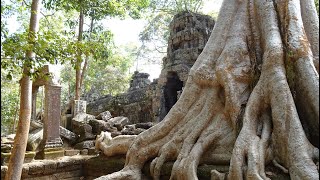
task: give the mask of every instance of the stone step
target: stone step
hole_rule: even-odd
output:
[[[65,150],[65,156],[71,156],[78,155],[80,152],[80,150],[72,149],[68,150]]]

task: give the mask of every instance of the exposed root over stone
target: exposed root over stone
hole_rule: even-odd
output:
[[[118,172],[98,178],[99,179],[142,179],[141,169],[147,161],[151,161],[150,173],[154,180],[160,179],[162,165],[168,161],[174,161],[170,179],[197,180],[197,167],[204,161],[201,157],[213,157],[211,163],[224,163],[229,164],[229,156],[231,156],[229,173],[225,174],[212,170],[212,179],[268,179],[265,170],[265,166],[270,163],[290,174],[291,179],[319,179],[318,167],[319,151],[309,140],[317,136],[312,133],[307,136],[301,122],[319,132],[319,114],[319,80],[319,76],[314,64],[312,53],[317,51],[309,46],[318,45],[313,41],[309,44],[302,26],[303,20],[300,13],[300,0],[287,1],[267,0],[262,1],[252,0],[237,1],[231,0],[225,0],[213,32],[205,48],[198,58],[191,70],[184,90],[179,100],[172,108],[163,121],[135,137],[131,137],[123,141],[123,147],[121,153],[125,153],[127,149],[125,168]],[[105,146],[102,140],[98,138],[97,145],[108,155],[112,155],[120,144]],[[307,35],[310,36],[315,33],[313,28]],[[300,102],[300,106],[295,105]]]

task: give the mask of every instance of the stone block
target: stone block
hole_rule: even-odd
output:
[[[84,179],[81,170],[73,170],[75,171],[71,171],[56,173],[48,175],[43,175],[35,177],[22,178],[25,180],[54,180],[58,179],[63,180],[75,180]]]
[[[86,140],[88,141],[84,141],[76,144],[74,147],[76,149],[82,150],[83,149],[88,149],[92,147],[94,147],[94,140]]]
[[[96,118],[95,117],[95,116],[88,114],[84,113],[80,113],[76,115],[72,120],[72,129],[74,133],[74,129],[81,126],[81,125],[86,124],[91,120]]]
[[[1,153],[1,165],[7,165],[9,161],[11,155],[10,151],[9,153]]]
[[[57,162],[55,161],[45,161],[44,164],[44,170],[43,174],[51,174],[56,172],[57,168]]]
[[[75,116],[80,113],[86,113],[86,101],[80,100],[74,100],[73,115]]]
[[[155,124],[151,122],[148,122],[144,123],[136,123],[135,127],[137,128],[148,129],[154,125]]]
[[[43,152],[42,150],[40,153],[40,157],[43,159],[55,159],[60,158],[64,156],[64,149],[59,147],[57,148],[45,148]]]
[[[96,135],[100,134],[102,132],[100,131],[105,131],[109,128],[111,127],[110,123],[108,123],[102,120],[98,120],[94,119],[89,121],[89,125],[91,125],[92,129],[92,133]]]
[[[29,133],[27,143],[27,150],[34,151],[37,149],[41,142],[43,138],[43,128],[38,128],[33,130]]]
[[[117,126],[117,129],[121,131],[125,125],[129,124],[129,119],[127,117],[119,116],[117,117],[112,118],[108,121],[111,125],[113,124],[116,128]]]
[[[29,166],[23,166],[22,170],[21,177],[25,177],[29,176]]]
[[[69,141],[71,144],[76,142],[78,137],[78,135],[77,135],[71,131],[65,128],[60,126],[60,136],[64,137],[65,139],[69,140]]]
[[[40,162],[36,162],[29,165],[29,173],[27,174],[32,175],[42,174],[44,171],[44,163],[39,161]]]
[[[82,165],[80,164],[81,163],[73,160],[69,160],[67,161],[62,161],[58,163],[57,172],[64,172],[76,170],[81,169]],[[72,158],[72,157],[68,157],[71,158]],[[72,156],[74,157],[76,156]]]
[[[2,144],[2,141],[1,143],[1,152],[6,153],[7,153],[11,152],[12,146],[13,148],[12,144]]]
[[[88,151],[88,155],[97,155],[98,153],[98,151],[94,148],[89,148]]]
[[[72,149],[68,150],[65,150],[65,156],[72,156],[76,155],[80,153],[80,150]]]
[[[88,149],[82,149],[80,152],[81,155],[88,155]]]
[[[77,135],[78,133],[79,137],[77,140],[77,142],[80,142],[88,140],[93,140],[97,137],[96,136],[92,134],[92,127],[88,124],[84,124],[74,130]]]
[[[108,111],[106,111],[101,113],[97,116],[95,117],[99,120],[107,121],[112,118],[112,116],[110,112]]]
[[[123,156],[115,156],[109,157],[102,155],[98,155],[100,156],[96,156],[87,160],[83,165],[84,174],[87,176],[94,176],[95,178],[121,170],[124,166],[125,162],[125,157]]]
[[[27,151],[25,154],[25,156],[24,163],[28,163],[34,160],[34,158],[36,154],[35,152],[31,151]],[[11,154],[11,152],[7,153],[1,153],[1,165],[7,165],[9,162]]]

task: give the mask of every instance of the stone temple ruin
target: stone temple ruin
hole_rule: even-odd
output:
[[[106,96],[87,104],[83,101],[75,101],[74,106],[62,112],[62,116],[60,119],[60,95],[61,87],[49,79],[36,81],[33,90],[33,110],[31,128],[29,134],[28,145],[22,172],[21,179],[31,180],[36,179],[84,179],[89,180],[121,170],[126,162],[123,155],[108,157],[98,151],[95,147],[96,137],[103,131],[107,131],[113,137],[120,135],[132,134],[136,135],[151,127],[156,123],[161,121],[176,102],[183,90],[190,69],[202,51],[211,33],[215,22],[211,17],[187,12],[181,12],[175,16],[170,25],[170,35],[168,43],[167,56],[163,58],[163,68],[158,79],[150,82],[148,74],[135,72],[130,83],[130,87],[127,92],[116,96]],[[199,164],[197,171],[198,179],[211,179],[211,170],[215,169],[222,173],[228,172],[229,166],[218,164]],[[7,166],[13,139],[1,139],[1,179],[3,179],[7,171]],[[38,87],[44,85],[46,89],[45,104],[45,114],[42,122],[36,120],[36,95]],[[173,163],[165,162],[161,171],[161,179],[169,179]],[[273,179],[291,179],[288,175],[277,169],[271,169]],[[152,179],[149,172],[150,162],[145,164],[142,172],[146,179]],[[36,152],[43,156],[35,157]]]
[[[63,112],[60,119],[60,95],[61,87],[55,84],[40,80],[34,83],[33,93],[33,97],[35,97],[38,87],[44,85],[46,89],[46,94],[45,101],[46,107],[43,122],[36,121],[32,121],[25,161],[26,162],[32,162],[23,165],[22,179],[63,179],[93,179],[100,176],[120,170],[124,166],[125,156],[107,157],[102,154],[97,156],[98,151],[95,148],[95,139],[102,131],[106,131],[110,132],[112,137],[128,134],[138,134],[149,128],[156,123],[161,121],[178,99],[184,87],[190,69],[202,51],[212,31],[215,21],[209,16],[186,12],[182,12],[174,16],[170,26],[170,36],[168,41],[167,56],[163,58],[163,68],[159,78],[151,82],[148,78],[150,74],[144,73],[134,72],[130,83],[130,87],[127,92],[116,96],[106,96],[84,105],[82,101],[76,102],[74,106]],[[198,168],[199,179],[210,179],[210,169],[217,169],[221,172],[228,172],[228,166],[216,166],[212,168],[213,165],[200,165]],[[4,178],[7,168],[6,164],[10,153],[10,148],[4,148],[1,144],[1,179]],[[161,171],[161,179],[169,179],[172,166],[169,162],[164,165],[164,171]],[[35,155],[34,151],[44,152],[40,158],[46,160],[33,160]],[[150,175],[148,169],[149,164],[146,164],[142,171],[146,176]],[[36,99],[33,99],[33,119],[36,119],[35,105]],[[49,160],[61,157],[57,160]]]
[[[202,51],[211,33],[215,23],[215,21],[209,16],[186,12],[182,12],[174,16],[173,20],[170,24],[170,36],[168,41],[167,56],[163,58],[163,68],[159,77],[151,83],[148,79],[149,74],[143,73],[135,72],[132,78],[128,92],[114,97],[110,96],[107,96],[97,100],[87,105],[87,113],[90,114],[97,115],[104,111],[110,111],[113,116],[127,116],[133,123],[144,122],[158,122],[162,120],[177,100],[182,91],[190,69]]]

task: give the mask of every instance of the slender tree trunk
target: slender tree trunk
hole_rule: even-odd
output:
[[[79,84],[81,91],[83,88],[83,84],[85,73],[87,69],[89,56],[87,55],[85,58],[84,64],[82,68],[80,80],[80,86]]]
[[[81,90],[80,82],[81,78],[81,68],[82,60],[81,56],[82,54],[80,49],[77,56],[76,65],[76,83],[75,92],[76,90],[75,96],[75,100],[80,100]],[[80,43],[82,40],[83,33],[84,17],[83,12],[84,11],[80,10],[79,21],[79,27],[78,42]]]
[[[32,107],[32,80],[28,75],[30,72],[30,68],[27,63],[34,58],[35,55],[31,50],[26,53],[27,60],[24,65],[22,78],[20,81],[20,109],[18,127],[14,141],[13,149],[12,149],[7,172],[5,178],[7,180],[19,180],[21,177],[23,163],[24,161],[30,123]],[[35,34],[38,30],[39,26],[39,16],[41,1],[39,0],[33,0],[31,7],[31,13],[29,29],[29,43],[33,43],[35,39]]]
[[[89,55],[86,55],[85,61],[81,72],[80,85],[79,84],[80,88],[81,90],[83,86],[84,77],[87,69],[88,63]],[[94,22],[94,18],[92,16],[91,18],[90,31],[89,38],[88,40],[90,41],[93,29]]]

